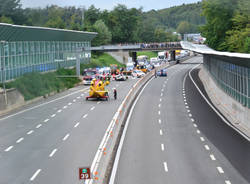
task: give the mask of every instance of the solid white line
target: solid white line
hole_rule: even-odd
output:
[[[63,109],[66,109],[67,107],[68,106],[64,106]]]
[[[89,114],[85,114],[82,118],[86,118],[88,115]]]
[[[19,143],[25,139],[23,137],[19,139],[15,142],[18,143]]]
[[[169,172],[168,171],[167,163],[165,162],[163,163],[164,165],[165,172]]]
[[[205,145],[205,149],[207,150],[211,150],[210,149],[208,145]]]
[[[164,144],[161,144],[161,150],[164,151]]]
[[[202,137],[200,137],[200,140],[203,142],[206,140]]]
[[[54,114],[50,116],[52,117],[52,118],[56,116],[56,114]]]
[[[59,113],[63,111],[60,109],[57,111]]]
[[[27,135],[29,135],[33,133],[35,131],[32,130],[28,132],[27,131]]]
[[[95,106],[90,109],[92,112],[95,108]]]
[[[160,128],[160,135],[163,135],[163,132]]]
[[[212,153],[210,156],[211,160],[215,161],[216,159],[214,155]]]
[[[121,138],[117,151],[115,158],[115,159],[111,175],[110,179],[109,184],[114,184],[116,174],[118,167],[118,165],[119,161],[122,148],[126,133],[127,130],[129,125],[130,120],[136,104],[145,88],[148,86],[149,82],[153,80],[153,78],[151,78],[145,85],[140,92],[133,104],[130,111],[129,112],[128,118],[127,118],[126,122]],[[92,169],[92,166],[91,167]]]
[[[50,157],[54,157],[52,156],[56,153],[57,149],[54,149],[49,156]]]
[[[7,152],[11,150],[14,146],[9,146],[6,150],[5,148],[5,152]]]
[[[79,122],[75,124],[74,128],[78,127],[80,123],[81,122]]]
[[[47,119],[43,121],[45,122],[45,123],[49,121],[49,119]]]
[[[68,138],[70,134],[69,134],[65,135],[65,137],[63,139],[63,141],[67,140],[67,138]]]
[[[221,113],[218,112],[214,107],[208,100],[199,88],[198,86],[193,79],[192,75],[191,74],[192,71],[200,65],[200,64],[192,68],[189,72],[189,76],[195,86],[201,95],[207,103],[214,111],[225,123],[236,131],[246,139],[249,141],[250,141],[250,137],[249,137],[243,133],[235,127],[222,116]]]
[[[225,180],[225,184],[230,184],[232,183],[228,180]]]
[[[196,129],[198,127],[197,124],[194,123],[193,125]]]
[[[158,120],[159,124],[161,124],[161,119]]]
[[[224,173],[223,169],[221,167],[217,167],[218,172],[222,174]]]
[[[38,128],[39,128],[43,125],[41,124],[39,124],[35,127]]]
[[[33,175],[30,179],[30,181],[33,181],[41,171],[41,169],[38,169]]]
[[[84,88],[86,89],[79,90],[69,94],[62,97],[60,97],[56,99],[52,100],[48,102],[46,102],[42,104],[32,107],[28,109],[26,109],[17,113],[10,115],[0,119],[0,121],[4,120],[17,115],[23,113],[37,108],[43,106],[57,101],[65,98],[69,96],[71,96],[84,90],[86,90],[89,88]]]

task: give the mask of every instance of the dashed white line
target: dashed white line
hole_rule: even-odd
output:
[[[161,111],[158,111],[159,116],[161,113]]]
[[[203,142],[206,140],[202,137],[200,137],[200,140]]]
[[[102,102],[100,101],[98,102],[96,103],[99,104]]]
[[[161,124],[161,119],[158,120],[159,124]]]
[[[27,131],[27,135],[29,135],[33,133],[35,131],[32,130],[28,132]]]
[[[85,114],[82,118],[86,118],[88,115],[89,114]]]
[[[50,153],[49,157],[54,157],[52,156],[56,153],[57,149],[55,149]]]
[[[161,96],[163,96],[163,93],[161,93]]]
[[[35,127],[38,128],[39,128],[43,125],[41,124],[39,124]]]
[[[161,150],[164,151],[164,144],[161,144]]]
[[[195,121],[192,117],[191,120],[193,123]]]
[[[79,122],[75,124],[74,127],[75,128],[79,126],[80,122]]]
[[[19,138],[16,142],[16,143],[20,143],[21,142],[25,139],[22,137],[23,138]]]
[[[184,99],[184,102],[186,102],[186,99]]]
[[[197,130],[197,134],[200,134],[200,130]]]
[[[94,106],[89,110],[93,111],[95,108],[95,106]]]
[[[73,101],[74,102],[76,102],[75,98]]]
[[[186,106],[187,110],[189,107],[190,106]]]
[[[211,160],[215,161],[216,159],[214,155],[212,153],[210,156]]]
[[[81,94],[81,96],[84,96],[84,94]]]
[[[52,118],[56,116],[56,114],[54,114],[50,116],[52,117]]]
[[[60,109],[57,111],[59,113],[63,111]]]
[[[158,106],[160,109],[161,105],[161,104],[159,104]]]
[[[41,169],[38,169],[33,175],[30,179],[30,181],[33,181],[41,171]]]
[[[5,152],[7,152],[11,150],[14,146],[9,146],[6,150],[5,148]]]
[[[160,97],[160,102],[162,102],[162,99]]]
[[[73,104],[72,103],[68,103],[69,106]]]
[[[66,109],[67,107],[68,106],[64,106],[63,109]]]
[[[192,117],[192,115],[193,114],[189,113],[189,117]]]
[[[225,180],[225,184],[230,184],[232,183],[228,180]]]
[[[186,102],[183,104],[188,105]]]
[[[65,135],[65,137],[63,139],[63,141],[67,140],[67,138],[68,138],[70,134],[69,134]]]
[[[169,172],[168,171],[167,163],[165,162],[163,163],[165,171],[165,172]]]
[[[193,125],[196,129],[198,127],[197,124],[194,123]]]
[[[163,135],[163,132],[160,128],[160,135]]]
[[[189,113],[190,111],[188,108],[187,112]]]
[[[224,171],[221,167],[217,167],[218,172],[222,174],[224,173]]]
[[[204,146],[206,150],[210,150],[209,146],[207,145]]]
[[[78,96],[77,99],[80,99],[80,96]]]
[[[49,119],[45,119],[44,121],[45,123],[49,121]]]

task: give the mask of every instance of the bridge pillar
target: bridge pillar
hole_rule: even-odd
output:
[[[171,61],[175,61],[176,59],[176,55],[175,50],[171,50],[173,51],[170,51],[171,59]]]
[[[137,64],[137,52],[131,52],[132,56],[132,60],[135,66],[137,66],[138,62]]]

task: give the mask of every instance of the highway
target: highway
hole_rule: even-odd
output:
[[[202,62],[202,57],[195,57],[182,64],[176,65],[168,69],[168,77],[159,77],[150,81],[142,93],[134,107],[133,111],[127,122],[126,132],[123,137],[119,146],[111,178],[110,184],[146,183],[163,184],[178,184],[182,183],[189,184],[250,184],[250,143],[247,141],[234,130],[223,122],[205,101],[196,88],[188,74],[193,67]],[[190,74],[198,84],[202,88],[197,76],[197,69]]]
[[[35,183],[39,184],[52,183],[64,184],[75,183],[79,183],[78,177],[78,167],[90,166],[107,127],[122,101],[132,86],[139,79],[131,79],[125,82],[121,82],[113,81],[108,88],[110,90],[116,86],[118,93],[118,99],[114,100],[111,93],[110,101],[85,101],[88,87],[84,86],[80,86],[66,91],[61,94],[52,97],[44,101],[33,104],[13,113],[0,118],[0,184],[20,184]]]

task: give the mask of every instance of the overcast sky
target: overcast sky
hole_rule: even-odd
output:
[[[50,5],[53,4],[61,6],[77,6],[77,7],[81,6],[85,6],[87,9],[90,5],[94,4],[95,7],[102,9],[106,9],[111,10],[115,6],[118,4],[124,4],[128,7],[130,8],[134,7],[136,8],[143,7],[143,10],[146,11],[153,9],[157,9],[155,10],[171,7],[176,5],[180,5],[184,3],[186,4],[196,2],[198,2],[198,0],[108,0],[110,1],[102,0],[21,0],[21,2],[24,8],[29,7],[46,7],[46,5]]]

